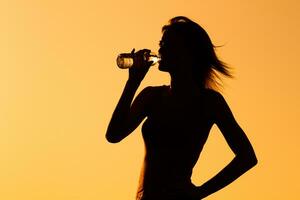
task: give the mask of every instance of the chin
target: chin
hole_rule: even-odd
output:
[[[169,72],[169,71],[168,67],[160,63],[158,67],[159,71],[168,72]]]

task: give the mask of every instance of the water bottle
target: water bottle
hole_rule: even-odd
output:
[[[132,67],[134,63],[134,54],[130,53],[122,53],[118,55],[117,60],[117,66],[122,69],[126,69]],[[144,60],[148,62],[152,62],[151,66],[156,64],[160,59],[160,58],[156,53],[152,52],[148,53],[150,54],[146,53],[144,55]]]

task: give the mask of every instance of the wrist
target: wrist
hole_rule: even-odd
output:
[[[128,78],[127,83],[129,84],[140,85],[140,84],[142,80],[141,79],[133,78]]]
[[[203,187],[199,186],[197,188],[197,197],[201,199],[202,199],[208,196],[209,195],[205,194],[205,190],[204,192]]]

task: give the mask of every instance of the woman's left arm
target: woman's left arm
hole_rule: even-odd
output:
[[[234,153],[235,155],[234,159],[226,166],[216,175],[202,185],[197,187],[196,195],[197,199],[201,199],[221,189],[229,184],[235,180],[258,163],[255,153],[251,144],[246,135],[242,129],[238,124],[235,119],[229,107],[224,98],[220,93],[216,92],[216,112],[215,110],[216,116],[215,121],[218,127],[224,136],[228,144]]]

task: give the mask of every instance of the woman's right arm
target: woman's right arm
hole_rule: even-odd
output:
[[[119,142],[123,139],[136,129],[136,128],[143,120],[147,114],[147,108],[149,100],[151,87],[147,87],[141,91],[135,99],[131,106],[132,100],[137,89],[139,85],[137,81],[127,80],[126,84],[120,99],[114,111],[107,130],[106,134],[106,138],[108,142],[115,143]]]
[[[136,65],[129,69],[129,78],[127,81],[121,96],[117,105],[114,111],[106,132],[106,138],[109,142],[114,143],[119,142],[131,133],[141,122],[145,118],[147,114],[147,107],[150,101],[151,87],[147,87],[140,92],[132,103],[133,98],[141,82],[145,76],[148,71],[151,64],[144,61],[141,59],[136,63]],[[143,53],[149,50],[141,50],[135,53],[137,54],[138,58],[142,58]]]

